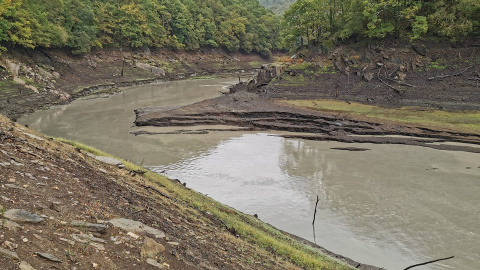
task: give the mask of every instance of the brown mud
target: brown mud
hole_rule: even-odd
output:
[[[113,166],[97,160],[82,150],[50,139],[41,135],[34,135],[32,131],[0,116],[0,269],[17,269],[20,262],[34,267],[23,269],[300,269],[291,264],[231,234],[218,219],[168,195],[167,191],[160,185],[146,180],[141,174],[132,172],[121,166]],[[157,238],[140,230],[124,231],[109,223],[112,218],[124,218],[140,222],[163,232],[165,236]],[[8,219],[7,213],[14,209],[20,209],[33,213],[42,220],[38,223]],[[158,248],[153,256],[145,256],[144,251],[149,250],[144,241],[153,241]],[[87,227],[73,225],[75,221],[94,224],[99,230],[92,231]],[[56,257],[58,261],[47,260],[35,253],[47,253]],[[159,267],[153,266],[147,262],[148,257],[159,263]]]
[[[480,110],[480,48],[467,46],[454,49],[451,44],[439,44],[427,48],[427,44],[388,44],[382,43],[373,48],[346,46],[336,48],[327,54],[317,54],[310,51],[297,54],[304,59],[295,63],[273,67],[266,67],[250,82],[236,85],[229,93],[217,98],[178,108],[136,109],[136,126],[164,126],[229,125],[248,128],[252,130],[268,130],[293,132],[302,134],[290,134],[285,137],[315,140],[328,140],[352,143],[403,144],[427,147],[444,150],[466,151],[480,153],[480,147],[440,144],[444,142],[457,142],[475,145],[480,145],[480,135],[417,125],[399,124],[394,122],[366,119],[345,114],[318,111],[286,105],[282,100],[308,99],[333,99],[348,102],[353,101],[390,108],[399,108],[403,106],[414,106],[421,110],[436,109],[460,111]]]
[[[47,49],[28,50],[24,49],[17,49],[3,53],[0,57],[0,113],[14,120],[25,114],[54,105],[67,103],[79,97],[100,93],[109,93],[118,91],[120,87],[150,83],[158,80],[162,81],[184,79],[201,76],[237,74],[247,73],[259,68],[262,64],[271,62],[255,54],[244,54],[240,53],[228,54],[219,50],[207,50],[194,52],[159,50],[133,50],[103,49],[83,55],[73,55],[63,50]]]
[[[480,147],[435,144],[449,141],[480,145],[480,134],[461,133],[445,130],[436,130],[429,128],[394,124],[385,122],[381,123],[365,121],[349,116],[310,110],[286,105],[261,93],[247,91],[246,85],[237,85],[234,92],[214,99],[204,101],[191,105],[179,108],[166,110],[158,109],[136,109],[137,118],[135,122],[137,126],[175,126],[216,125],[229,125],[248,128],[252,130],[269,130],[295,132],[283,137],[314,140],[337,141],[349,143],[402,144],[421,146],[444,150],[453,150],[480,153]]]

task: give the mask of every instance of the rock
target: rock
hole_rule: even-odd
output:
[[[34,270],[36,269],[32,267],[28,262],[22,261],[19,266],[19,269],[22,270]]]
[[[72,221],[71,224],[71,226],[78,227],[82,227],[94,232],[105,233],[108,227],[106,225],[100,224],[91,223],[84,221]]]
[[[154,240],[150,238],[146,237],[144,241],[143,245],[141,249],[141,257],[144,258],[148,258],[155,259],[158,255],[159,254],[164,252],[165,251],[165,247],[161,244],[158,243]]]
[[[164,267],[163,265],[159,263],[156,260],[149,258],[145,261],[150,265],[151,265],[160,269],[163,269]]]
[[[88,241],[101,243],[105,243],[107,242],[103,239],[95,237],[90,235],[84,234],[74,234],[73,233],[72,238],[76,240],[79,239],[81,240],[79,241]]]
[[[38,136],[28,133],[24,133],[25,135],[31,138],[32,138],[36,139],[40,141],[44,141],[44,139]]]
[[[140,236],[132,232],[129,232],[126,234],[136,240],[139,238],[140,238]]]
[[[10,162],[10,164],[17,166],[24,166],[24,164],[17,162],[13,159],[11,159]]]
[[[102,243],[106,243],[106,241],[102,239],[92,236],[84,234],[74,234],[70,236],[76,241],[82,244],[87,244],[94,247],[98,250],[101,251],[105,251],[105,248],[103,244],[99,244]]]
[[[8,249],[13,251],[14,250],[18,248],[18,244],[12,243],[14,242],[6,241],[4,243],[4,247],[5,245]]]
[[[152,235],[156,238],[165,238],[165,233],[157,229],[155,229],[138,221],[131,220],[123,218],[118,218],[120,219],[113,219],[109,221],[112,225],[116,227],[124,230],[128,232],[132,232],[141,234],[145,234],[146,233]]]
[[[17,252],[10,251],[6,249],[2,248],[0,248],[0,256],[16,260],[20,260],[17,254],[15,253]]]
[[[372,80],[373,78],[373,73],[367,72],[369,73],[365,73],[363,76],[363,79],[368,82]]]
[[[44,219],[37,215],[37,214],[29,212],[25,210],[19,209],[9,209],[11,210],[7,210],[4,214],[4,217],[10,220],[17,222],[38,223],[43,221]]]
[[[412,47],[416,53],[417,52],[419,55],[426,56],[427,52],[426,48],[424,48],[426,47],[420,44],[415,44],[413,45],[412,46]]]
[[[40,257],[48,260],[53,262],[62,263],[62,261],[55,256],[51,254],[47,253],[45,253],[35,252],[36,255]]]
[[[116,159],[111,157],[101,156],[95,156],[96,159],[107,164],[108,164],[112,165],[117,166],[122,164],[122,162]]]
[[[164,69],[147,64],[143,63],[136,62],[138,63],[134,64],[139,68],[150,71],[153,74],[157,76],[165,76],[166,72]]]
[[[17,189],[25,191],[27,191],[25,188],[18,186],[14,184],[5,184],[5,187],[13,189]]]
[[[21,229],[23,228],[17,223],[9,220],[5,221],[7,222],[3,222],[3,227],[8,229],[14,232],[16,232]],[[1,222],[0,224],[2,224]]]

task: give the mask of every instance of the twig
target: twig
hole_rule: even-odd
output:
[[[316,216],[318,201],[319,203],[319,197],[317,194],[317,200],[316,201],[314,215],[312,225],[314,225]]]
[[[386,79],[393,82],[398,83],[398,84],[407,86],[412,87],[417,87],[417,86],[402,82],[386,77],[384,78]]]
[[[468,67],[462,71],[460,72],[449,75],[442,75],[428,78],[428,80],[432,80],[441,78],[445,78],[450,77],[457,76],[464,73],[465,72],[469,69],[473,67],[474,66],[470,66]]]
[[[390,73],[389,76],[390,77],[397,71],[400,69],[398,67],[394,69],[393,72]]]
[[[382,79],[379,75],[378,73],[377,75],[378,79],[385,85],[392,89],[396,92],[400,94],[402,91],[390,85],[383,80]]]
[[[166,194],[155,188],[151,186],[144,185],[144,188],[149,189],[154,191],[158,194],[177,203],[181,203],[179,201]]]
[[[467,80],[473,80],[480,81],[480,78],[467,78]]]
[[[407,270],[415,267],[424,265],[429,264],[440,261],[444,260],[448,260],[449,259],[454,258],[454,256],[450,256],[452,257],[443,258],[430,261],[418,264],[413,265],[406,268],[403,270]]]

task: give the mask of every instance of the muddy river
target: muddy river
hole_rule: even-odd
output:
[[[55,107],[22,118],[18,121],[51,136],[62,137],[82,142],[123,158],[149,167],[170,177],[179,179],[198,191],[248,214],[258,214],[260,219],[281,229],[312,241],[330,250],[360,262],[390,269],[403,269],[413,264],[455,255],[453,259],[414,269],[454,269],[469,270],[480,269],[480,154],[438,150],[411,146],[362,144],[358,145],[282,138],[273,133],[236,131],[212,131],[207,134],[145,135],[133,136],[130,131],[144,130],[166,132],[175,128],[133,128],[134,108],[185,105],[220,95],[236,78],[178,81],[126,88],[117,95],[78,100],[68,105]],[[363,152],[340,151],[331,148],[352,146],[370,149]],[[320,198],[314,229],[311,224],[317,194]],[[222,129],[231,127],[215,126],[206,128]]]

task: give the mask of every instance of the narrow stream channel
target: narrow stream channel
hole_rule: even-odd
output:
[[[360,262],[390,269],[403,269],[412,264],[455,255],[454,259],[415,269],[480,269],[480,154],[444,151],[412,146],[360,144],[356,145],[333,142],[321,142],[281,138],[272,133],[232,131],[218,131],[207,134],[157,135],[130,135],[129,131],[139,130],[166,131],[160,128],[132,127],[135,108],[185,105],[217,96],[237,78],[218,79],[178,81],[126,88],[123,93],[103,98],[78,100],[68,105],[58,106],[22,118],[18,121],[48,135],[80,141],[128,160],[143,164],[170,177],[179,179],[190,187],[248,214],[258,214],[260,219],[284,230],[314,242],[330,250]],[[371,149],[364,152],[347,152],[330,148],[354,146]],[[311,224],[317,194],[320,198],[314,231]]]

